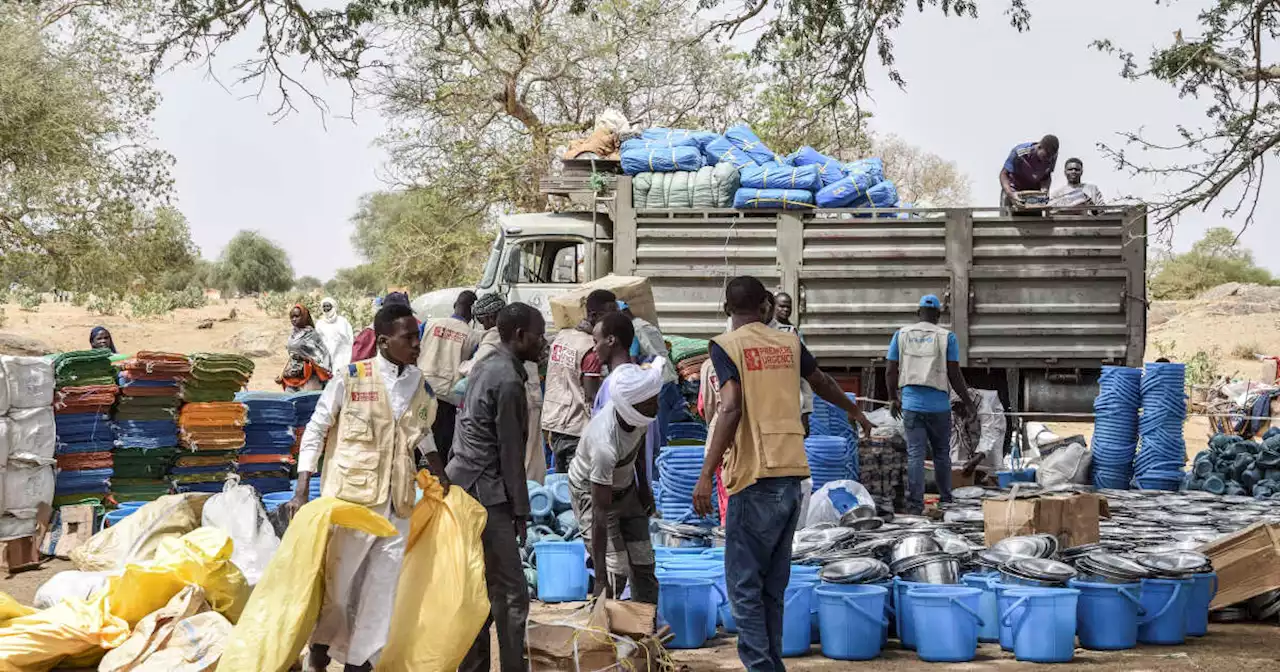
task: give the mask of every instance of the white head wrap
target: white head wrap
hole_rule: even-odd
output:
[[[337,301],[331,297],[324,297],[321,302],[321,308],[326,303],[332,304],[333,310],[328,313],[322,310],[320,311],[321,319],[325,322],[332,323],[336,322],[337,318],[339,317]]]
[[[632,426],[643,427],[653,422],[655,418],[646,416],[634,408],[636,404],[658,396],[663,385],[662,372],[665,360],[660,357],[642,366],[631,364],[625,364],[615,369],[609,376],[609,398],[623,420]]]

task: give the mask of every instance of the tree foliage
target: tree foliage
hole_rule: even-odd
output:
[[[280,247],[256,231],[240,231],[231,239],[220,258],[220,270],[229,287],[248,293],[268,291],[285,291],[293,286],[293,270],[286,252]]]
[[[910,144],[894,135],[873,138],[872,153],[882,158],[885,164],[885,174],[891,177],[898,191],[901,201],[921,207],[960,207],[970,204],[970,180],[953,161],[949,161]]]
[[[294,289],[304,291],[308,291],[320,289],[323,287],[323,283],[316,277],[308,275],[304,275],[296,279],[294,283]]]
[[[1272,284],[1274,279],[1267,270],[1256,266],[1252,252],[1242,247],[1237,238],[1237,234],[1224,227],[1216,227],[1207,230],[1202,238],[1192,246],[1190,251],[1170,257],[1157,263],[1149,283],[1149,291],[1154,299],[1188,299],[1211,287],[1230,282]]]
[[[354,267],[338,269],[335,273],[335,277],[324,285],[325,292],[331,295],[345,294],[374,295],[381,294],[388,285],[381,272],[374,264],[366,263]]]
[[[352,242],[356,249],[377,271],[379,276],[392,285],[405,286],[424,291],[474,282],[482,267],[493,237],[482,230],[486,222],[485,209],[460,200],[454,192],[433,188],[402,191],[372,193],[362,198],[359,210],[352,220],[355,227]]]

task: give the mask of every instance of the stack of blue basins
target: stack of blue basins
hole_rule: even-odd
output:
[[[860,466],[858,460],[858,432],[849,422],[847,414],[837,406],[815,396],[814,401],[814,410],[810,417],[809,424],[810,436],[842,437],[847,441],[850,456],[849,465],[851,479],[858,480],[860,473]],[[847,392],[846,397],[856,404],[856,395]]]
[[[1095,401],[1095,427],[1092,442],[1092,463],[1091,467],[1094,487],[1127,490],[1133,475],[1133,464],[1138,441],[1138,419],[1141,396],[1142,371],[1134,367],[1103,367],[1100,379],[1100,389]]]
[[[705,424],[694,422],[679,422],[668,425],[667,445],[661,449],[660,454],[673,446],[696,446],[701,447],[708,441],[707,430]],[[653,470],[652,485],[655,501],[661,497],[661,475],[659,470]]]
[[[693,510],[692,495],[704,463],[704,446],[666,446],[657,459],[659,472],[662,485],[657,504],[663,519],[681,522],[695,522],[698,518]],[[712,496],[713,509],[718,509],[716,497]],[[718,521],[718,514],[713,513],[713,518]]]
[[[828,483],[834,481],[855,479],[856,475],[852,469],[853,451],[848,440],[838,436],[811,436],[805,439],[804,444],[813,483],[812,488],[815,492]]]
[[[1183,432],[1186,415],[1185,380],[1185,365],[1177,363],[1147,363],[1141,382],[1141,391],[1143,411],[1139,423],[1140,449],[1134,462],[1134,484],[1143,489],[1177,490],[1185,477],[1186,449]]]
[[[245,445],[238,452],[238,470],[242,483],[253,486],[261,494],[290,491],[290,473],[294,461],[291,454],[295,439],[292,427],[296,417],[296,411],[293,401],[286,394],[258,392],[246,393],[236,394],[236,401],[244,403],[247,409],[245,432]]]

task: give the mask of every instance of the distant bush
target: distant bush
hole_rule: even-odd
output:
[[[259,295],[254,304],[268,316],[287,319],[294,305],[301,304],[311,312],[313,319],[319,322],[321,318],[319,305],[321,298],[305,292],[281,292]],[[331,296],[338,302],[340,314],[347,318],[352,326],[353,330],[358,331],[372,323],[375,310],[371,299],[367,296],[356,293],[348,294],[336,293]]]
[[[23,311],[34,312],[38,311],[40,306],[43,302],[43,295],[39,292],[33,289],[26,287],[19,287],[14,294],[14,299]]]
[[[100,315],[115,315],[119,314],[122,304],[121,298],[113,294],[103,295],[94,295],[90,298],[87,293],[78,293],[76,297],[86,297],[87,303],[86,308],[89,312]]]
[[[1194,244],[1191,250],[1153,264],[1149,287],[1153,299],[1192,299],[1205,290],[1223,284],[1233,282],[1269,285],[1275,282],[1269,271],[1256,265],[1252,252],[1243,248],[1237,240],[1235,234],[1225,227],[1217,227],[1207,230],[1202,239]]]
[[[1233,358],[1240,359],[1253,359],[1256,353],[1262,352],[1262,348],[1256,343],[1250,341],[1245,343],[1241,343],[1233,347],[1230,353]]]
[[[0,307],[0,328],[4,327],[7,321],[7,317],[5,311],[3,307]],[[4,303],[1,300],[0,303]]]
[[[135,317],[152,317],[167,314],[177,309],[198,309],[207,305],[207,299],[202,290],[195,287],[189,287],[183,290],[174,292],[156,292],[133,296],[129,298],[130,312]]]

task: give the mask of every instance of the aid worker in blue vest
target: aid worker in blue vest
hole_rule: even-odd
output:
[[[893,416],[902,420],[908,449],[908,478],[907,513],[919,514],[924,510],[924,464],[927,453],[932,450],[935,475],[941,502],[951,502],[951,471],[950,448],[951,412],[949,389],[954,389],[962,401],[962,410],[967,415],[977,412],[959,366],[959,348],[955,334],[938,325],[941,313],[941,304],[937,296],[931,294],[920,298],[918,310],[919,323],[899,329],[892,337],[888,352],[887,383]]]

